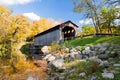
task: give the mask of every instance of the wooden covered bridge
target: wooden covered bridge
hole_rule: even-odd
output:
[[[72,39],[76,37],[77,31],[78,26],[72,22],[71,21],[67,21],[63,23],[49,29],[45,31],[34,36],[34,46],[40,46],[49,45],[53,42],[58,42],[66,40],[68,40]]]

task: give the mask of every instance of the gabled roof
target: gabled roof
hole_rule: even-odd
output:
[[[78,28],[79,26],[74,23],[70,20],[67,21],[59,25],[70,23],[71,23]]]
[[[67,21],[65,22],[55,26],[49,29],[38,34],[33,37],[37,37],[46,33],[53,31],[57,29],[59,29],[59,27],[62,27],[60,26],[68,23],[71,23],[72,24],[78,28],[78,26],[76,24],[69,20],[70,21]]]

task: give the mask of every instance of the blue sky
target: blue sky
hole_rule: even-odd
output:
[[[0,0],[0,4],[1,4],[13,10],[13,15],[20,14],[22,14],[28,17],[29,19],[34,20],[39,20],[41,18],[51,18],[57,21],[58,20],[62,20],[63,22],[69,20],[73,21],[75,23],[81,27],[82,25],[86,24],[90,24],[91,22],[91,20],[89,19],[85,19],[82,14],[77,13],[73,11],[74,6],[72,2],[72,0]]]

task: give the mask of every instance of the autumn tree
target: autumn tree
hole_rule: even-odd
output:
[[[26,40],[26,37],[28,37],[30,33],[30,24],[29,20],[25,17],[21,15],[13,16],[11,16],[12,11],[7,8],[6,8],[2,6],[0,6],[0,31],[1,35],[0,36],[1,40],[0,41],[0,45],[3,45],[3,47],[2,47],[4,51],[3,52],[5,53],[0,53],[4,55],[2,56],[7,56],[11,57],[11,54],[13,54],[12,50],[13,51],[14,51],[13,48],[15,49],[19,47],[16,46],[20,44],[18,43],[22,43],[21,42]],[[10,52],[9,53],[9,54],[6,53]]]
[[[10,38],[9,31],[11,23],[11,21],[12,17],[10,16],[12,12],[12,11],[2,6],[0,6],[0,35],[1,33],[0,38],[0,45],[3,45],[2,49],[0,50],[2,50],[1,55],[3,56],[10,55],[5,53],[8,53],[8,50],[10,50],[10,45],[9,47],[10,43],[9,42]]]
[[[50,28],[51,28],[58,24],[59,23],[61,23],[59,21],[56,21],[52,19],[48,18],[49,19],[43,18],[42,18],[38,21],[34,21],[30,28],[31,30],[31,35],[27,38],[30,39],[36,35],[37,34],[49,29]],[[59,22],[57,23],[55,22]]]

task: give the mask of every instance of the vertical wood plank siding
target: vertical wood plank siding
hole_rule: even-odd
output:
[[[55,30],[40,36],[36,37],[35,37],[34,41],[34,45],[39,45],[37,46],[42,45],[49,45],[53,42],[55,41],[56,42],[60,40],[60,30],[58,29]]]

